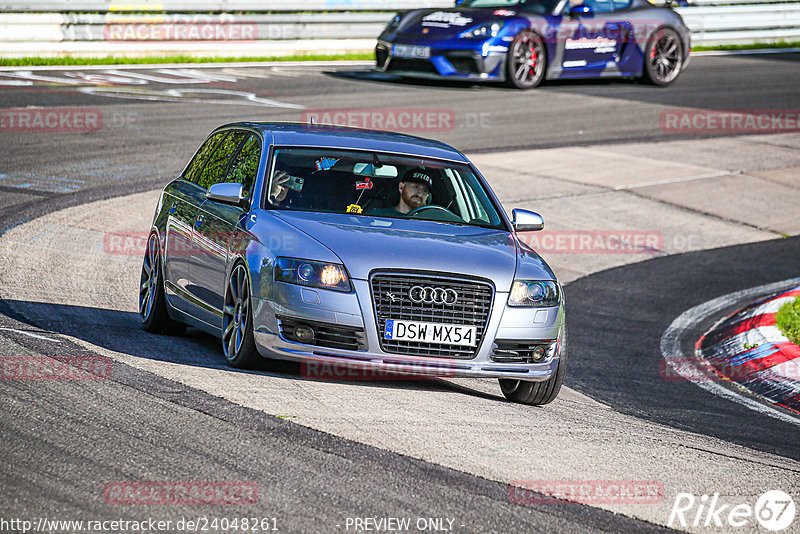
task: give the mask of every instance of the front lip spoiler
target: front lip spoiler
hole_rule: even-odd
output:
[[[469,81],[477,81],[488,82],[493,81],[502,82],[503,79],[499,77],[492,77],[488,75],[472,74],[461,74],[445,75],[421,72],[417,71],[403,71],[399,70],[385,71],[376,68],[376,71],[383,74],[421,78],[440,80]]]
[[[435,358],[408,357],[401,355],[346,351],[286,342],[277,335],[257,330],[253,335],[262,355],[264,356],[322,366],[350,367],[360,371],[362,379],[366,376],[376,379],[406,379],[418,376],[422,378],[441,377],[502,378],[530,381],[546,381],[553,376],[558,364],[558,358],[536,364],[510,364],[506,363],[466,360],[450,360]],[[319,373],[330,372],[330,367],[318,368]],[[348,376],[340,376],[341,380],[347,380]]]

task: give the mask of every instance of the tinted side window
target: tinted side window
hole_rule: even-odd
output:
[[[228,167],[231,157],[247,133],[242,131],[234,131],[224,138],[217,149],[210,158],[197,182],[201,187],[208,189],[210,186],[221,182]]]
[[[261,142],[258,136],[254,134],[250,134],[235,157],[228,173],[224,181],[243,184],[244,195],[248,196],[250,193],[257,174],[261,152]]]
[[[183,177],[186,180],[197,183],[203,167],[211,154],[225,135],[228,133],[226,132],[220,132],[207,139],[198,151],[186,170]]]
[[[579,6],[579,5],[591,7],[595,14],[606,13],[613,11],[614,9],[612,2],[612,0],[570,0],[570,4],[573,6]]]

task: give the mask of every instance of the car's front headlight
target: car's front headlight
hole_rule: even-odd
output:
[[[503,25],[498,22],[493,22],[491,23],[486,23],[472,28],[463,32],[459,36],[460,38],[473,39],[482,39],[497,36]]]
[[[556,281],[514,280],[508,300],[508,306],[525,307],[547,307],[558,306],[560,302],[560,290]]]
[[[274,280],[277,281],[309,287],[319,288],[347,292],[351,291],[351,285],[345,269],[343,265],[317,261],[284,257],[277,257],[274,266]]]
[[[402,19],[402,15],[400,14],[396,14],[393,19],[389,22],[385,30],[386,31],[390,31],[395,29],[399,26]]]

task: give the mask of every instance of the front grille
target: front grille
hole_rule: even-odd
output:
[[[456,71],[464,73],[477,74],[480,73],[475,60],[473,57],[455,56],[446,56],[447,59]]]
[[[460,359],[471,359],[475,357],[480,347],[489,318],[493,300],[493,286],[489,283],[465,279],[439,276],[387,274],[377,274],[371,277],[372,300],[375,311],[379,338],[382,350],[387,353]],[[476,346],[472,347],[413,341],[387,340],[383,338],[387,319],[466,325],[476,325]],[[454,289],[458,294],[458,299],[454,305],[417,303],[412,302],[409,296],[409,290],[416,285]]]
[[[392,58],[389,64],[388,71],[409,71],[435,74],[439,74],[434,65],[429,60],[398,58]]]
[[[366,337],[363,329],[316,322],[292,318],[286,318],[280,317],[280,322],[281,336],[290,341],[331,348],[355,351],[362,350],[366,350]],[[299,325],[303,325],[311,327],[315,333],[315,340],[309,343],[298,340],[295,334],[295,328]]]

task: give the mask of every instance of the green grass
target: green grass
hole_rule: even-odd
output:
[[[85,58],[73,57],[52,57],[0,58],[0,66],[53,66],[76,65],[105,65],[138,64],[189,63],[227,63],[273,61],[320,61],[343,60],[369,60],[374,59],[374,53],[350,53],[346,54],[318,54],[266,57],[205,57],[171,56],[131,58],[123,57]]]
[[[791,42],[781,41],[777,43],[764,43],[742,44],[721,45],[713,46],[693,46],[691,51],[705,51],[728,50],[745,50],[783,48],[800,48],[800,41],[793,41]]]
[[[9,67],[87,65],[155,64],[174,63],[224,63],[278,61],[324,61],[347,60],[373,60],[375,55],[371,52],[361,53],[331,54],[307,54],[283,56],[216,57],[218,56],[200,57],[183,56],[125,57],[40,57],[0,58],[0,66]],[[694,46],[691,51],[738,50],[745,50],[779,48],[800,48],[800,41],[787,42],[783,41],[777,43],[760,43],[741,45]]]
[[[782,333],[788,337],[793,344],[800,345],[800,298],[795,298],[794,301],[785,303],[780,309],[776,316],[776,322]]]

